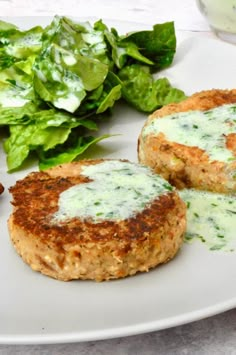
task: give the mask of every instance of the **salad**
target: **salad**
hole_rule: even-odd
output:
[[[174,22],[153,25],[153,29],[121,35],[113,28],[109,29],[101,19],[92,25],[88,22],[77,22],[65,17],[55,16],[50,24],[44,28],[37,26],[23,32],[11,23],[0,21],[0,129],[7,158],[8,171],[10,172],[20,168],[32,151],[36,155],[41,170],[66,162],[70,162],[79,157],[88,147],[109,136],[94,134],[99,128],[99,123],[119,100],[123,100],[139,111],[149,113],[166,104],[182,100],[185,96],[184,92],[171,86],[167,78],[155,78],[154,74],[172,63],[176,49],[176,40]]]

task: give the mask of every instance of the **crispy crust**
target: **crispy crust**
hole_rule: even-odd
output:
[[[161,133],[157,135],[149,135],[143,140],[141,131],[138,141],[138,157],[140,162],[151,167],[166,179],[172,184],[179,188],[193,187],[199,189],[225,193],[232,193],[236,192],[236,181],[235,177],[236,167],[236,161],[226,163],[218,161],[211,161],[205,151],[197,147],[192,147],[180,144],[170,141]],[[179,103],[170,104],[154,112],[147,120],[144,127],[150,124],[150,122],[156,119],[164,119],[167,115],[180,112],[186,112],[192,110],[208,110],[224,104],[236,103],[236,89],[231,90],[212,90],[199,92],[194,94],[185,100]],[[236,156],[236,134],[232,133],[226,137],[226,145],[228,149],[232,150],[234,156]]]
[[[54,278],[65,281],[73,279],[92,279],[99,281],[123,277],[134,274],[140,271],[146,271],[173,258],[181,246],[186,226],[186,206],[175,191],[164,195],[154,201],[150,206],[134,217],[126,220],[118,221],[105,221],[97,223],[87,220],[82,220],[75,218],[60,224],[52,224],[50,217],[57,210],[59,193],[71,186],[89,181],[80,174],[82,164],[96,164],[102,160],[80,162],[67,164],[51,169],[46,172],[36,172],[30,174],[25,178],[9,189],[13,196],[13,202],[14,210],[9,219],[9,229],[11,238],[15,248],[22,257],[24,261],[34,269]]]

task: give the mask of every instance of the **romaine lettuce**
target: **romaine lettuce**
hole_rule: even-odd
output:
[[[178,102],[182,100],[185,96],[184,92],[178,89],[172,87],[167,78],[160,78],[155,80],[153,76],[150,73],[150,67],[134,64],[133,65],[127,66],[120,70],[119,77],[123,83],[122,88],[122,95],[126,100],[128,102],[138,110],[149,113],[171,102]]]
[[[120,35],[114,27],[110,29],[100,20],[91,25],[87,22],[77,22],[65,17],[55,16],[52,22],[44,29],[38,26],[23,32],[12,24],[0,21],[0,127],[9,126],[9,135],[5,141],[4,146],[7,156],[8,170],[12,171],[19,168],[32,151],[38,156],[40,169],[76,159],[90,146],[109,136],[107,135],[93,137],[90,132],[98,129],[97,118],[103,118],[102,114],[113,107],[118,100],[123,99],[140,111],[149,112],[167,103],[179,101],[185,97],[182,91],[172,87],[169,81],[165,78],[154,78],[153,74],[157,71],[168,66],[172,63],[176,48],[176,41],[174,23],[170,22],[154,25],[152,29],[147,31],[140,31],[124,35]]]
[[[10,136],[4,143],[4,147],[7,154],[7,162],[9,171],[12,171],[20,167],[23,162],[28,156],[31,151],[38,152],[51,150],[66,142],[73,129],[80,127],[78,126],[91,130],[97,130],[97,126],[94,121],[87,119],[76,119],[68,113],[57,111],[54,108],[49,110],[44,110],[32,113],[30,116],[30,122],[23,122],[23,124],[14,124],[10,125]],[[67,143],[69,149],[71,145]],[[75,153],[73,157],[77,157]],[[22,119],[24,119],[23,115]]]

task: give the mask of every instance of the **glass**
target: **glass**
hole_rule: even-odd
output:
[[[197,4],[201,12],[205,17],[208,21],[209,25],[218,37],[226,41],[236,44],[236,0],[197,0]]]

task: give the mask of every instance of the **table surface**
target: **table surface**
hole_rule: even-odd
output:
[[[92,341],[83,343],[43,345],[0,345],[0,354],[33,354],[57,354],[110,355],[143,354],[147,355],[164,354],[236,354],[236,309],[212,317],[173,328],[146,334],[102,341]],[[194,0],[183,0],[179,2],[173,0],[67,0],[0,0],[0,16],[52,16],[56,14],[60,15],[121,20],[125,20],[148,24],[174,20],[176,29],[187,31],[207,32],[209,36],[213,36],[205,20],[199,12]]]

